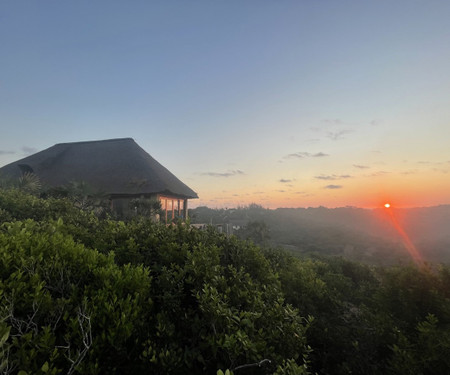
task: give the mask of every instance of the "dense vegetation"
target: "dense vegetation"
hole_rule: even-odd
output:
[[[339,258],[299,259],[281,250],[226,236],[213,229],[199,231],[182,224],[166,226],[138,217],[128,221],[114,220],[85,205],[80,209],[68,198],[40,198],[16,189],[0,190],[0,374],[213,374],[230,369],[236,374],[445,374],[450,367],[450,270],[448,266],[376,268]]]

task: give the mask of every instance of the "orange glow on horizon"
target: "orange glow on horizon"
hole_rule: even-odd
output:
[[[348,207],[354,207],[370,209],[380,208],[384,210],[402,208],[426,207],[446,204],[450,204],[450,199],[448,193],[449,185],[435,180],[431,175],[426,184],[416,178],[411,177],[399,179],[394,176],[370,178],[357,180],[347,179],[341,188],[331,189],[325,189],[322,182],[310,181],[306,179],[302,183],[294,181],[290,184],[282,183],[271,183],[267,182],[268,175],[256,175],[255,180],[261,183],[247,186],[238,184],[235,180],[220,180],[222,184],[213,184],[205,186],[204,190],[196,189],[201,199],[190,201],[190,207],[205,206],[213,208],[219,208],[244,206],[255,203],[267,208],[274,209],[282,207],[317,207],[321,206],[329,208]],[[387,203],[391,207],[384,207]]]

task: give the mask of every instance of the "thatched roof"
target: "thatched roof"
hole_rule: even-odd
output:
[[[113,196],[149,194],[163,194],[172,195],[182,198],[198,198],[197,194],[153,158],[145,151],[131,138],[57,144],[47,149],[12,163],[0,168],[0,176],[19,177],[25,172],[33,172],[41,179],[42,183],[53,187],[66,185],[71,182],[84,182],[99,190],[103,191]]]

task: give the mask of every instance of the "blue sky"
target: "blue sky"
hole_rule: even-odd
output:
[[[199,194],[198,204],[213,206],[232,206],[255,202],[267,207],[290,206],[374,206],[384,199],[396,200],[399,205],[430,205],[450,202],[450,18],[450,3],[446,1],[195,1],[5,1],[0,2],[0,166],[61,142],[130,137]]]

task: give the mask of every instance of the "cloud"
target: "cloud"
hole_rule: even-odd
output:
[[[327,137],[333,140],[340,140],[344,138],[344,135],[348,134],[353,132],[353,130],[339,130],[341,131],[331,132],[327,132]]]
[[[231,170],[233,171],[222,172],[224,173],[212,172],[207,172],[201,173],[201,175],[213,177],[229,177],[238,175],[242,175],[246,174],[242,171],[240,170]]]
[[[438,168],[433,168],[432,170],[436,172],[442,173],[446,174],[449,173],[449,170]]]
[[[382,122],[382,121],[378,119],[375,119],[371,121],[368,123],[372,126],[377,126],[381,124]]]
[[[288,179],[280,179],[279,182],[282,183],[289,183],[293,181],[294,180]]]
[[[298,158],[298,159],[314,157],[324,157],[329,156],[329,155],[322,152],[315,153],[303,152],[299,152],[295,153],[292,153],[285,156],[282,158],[287,159]]]
[[[15,152],[13,151],[4,150],[0,150],[0,155],[15,154]]]
[[[278,192],[283,193],[287,192],[284,190],[275,190]]]
[[[340,185],[328,185],[323,188],[327,189],[340,189],[344,186]]]
[[[297,191],[292,194],[302,195],[304,197],[312,196],[313,195],[309,193],[304,191]]]
[[[376,177],[385,175],[389,173],[390,172],[384,171],[379,171],[375,172],[369,175],[365,175],[368,177]]]
[[[306,152],[296,152],[298,153],[293,153],[286,156],[283,158],[302,158],[309,157],[310,155],[310,153]]]
[[[36,148],[32,147],[25,146],[21,149],[25,154],[29,154],[28,155],[36,153],[38,150]]]
[[[418,171],[416,170],[406,170],[408,171],[401,172],[401,174],[406,175],[410,175],[418,173]]]
[[[332,174],[334,175],[322,175],[313,177],[316,179],[323,180],[331,180],[346,179],[354,177],[350,175],[336,175]]]
[[[363,169],[368,169],[371,167],[363,165],[358,165],[354,164],[353,166],[356,168]]]

